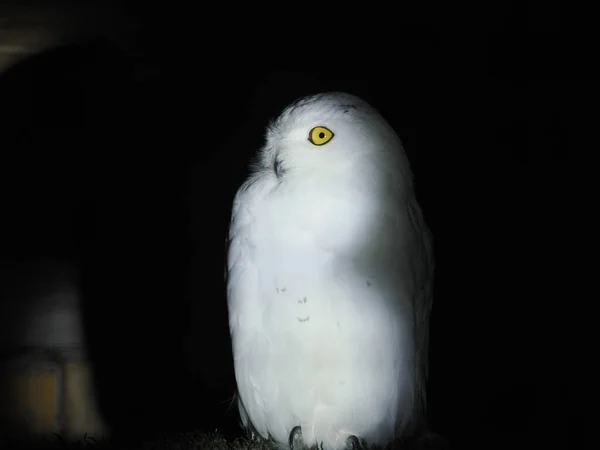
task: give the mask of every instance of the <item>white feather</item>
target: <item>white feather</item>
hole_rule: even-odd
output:
[[[384,444],[424,424],[428,323],[432,297],[433,253],[431,238],[414,195],[411,171],[399,138],[376,110],[358,98],[344,93],[328,93],[302,99],[286,109],[268,128],[266,142],[247,182],[239,190],[234,201],[229,239],[227,274],[228,302],[236,378],[243,425],[286,447],[291,429],[300,424],[306,445],[322,444],[328,450],[344,449],[348,436],[354,435],[370,444]],[[335,132],[332,141],[317,147],[307,140],[311,128],[322,125]]]

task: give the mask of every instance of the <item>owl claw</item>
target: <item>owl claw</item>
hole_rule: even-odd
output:
[[[355,435],[352,435],[348,437],[347,442],[347,449],[350,450],[363,450],[363,447],[359,440]]]
[[[300,426],[295,426],[292,430],[289,437],[289,445],[291,450],[298,450],[306,448],[303,441],[302,431]]]

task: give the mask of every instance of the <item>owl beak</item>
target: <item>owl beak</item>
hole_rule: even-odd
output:
[[[281,179],[285,173],[285,169],[283,168],[281,158],[277,154],[273,160],[273,170],[278,179]]]

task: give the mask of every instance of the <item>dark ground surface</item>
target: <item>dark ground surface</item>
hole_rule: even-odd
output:
[[[68,258],[81,267],[87,336],[96,371],[100,405],[116,436],[131,441],[156,432],[219,431],[230,438],[240,436],[236,413],[227,407],[234,390],[223,283],[224,243],[232,197],[245,175],[247,160],[259,147],[266,120],[298,96],[325,90],[347,90],[371,101],[398,131],[413,163],[420,201],[436,238],[437,273],[431,344],[430,412],[432,427],[459,448],[553,444],[557,448],[584,448],[589,441],[589,426],[580,404],[584,382],[573,383],[586,356],[569,312],[584,306],[565,307],[567,267],[572,244],[563,238],[570,223],[570,148],[587,145],[580,130],[588,125],[577,103],[594,82],[574,79],[564,67],[572,67],[574,56],[563,41],[565,27],[549,2],[544,11],[525,11],[515,2],[496,2],[474,14],[456,7],[414,7],[394,14],[374,7],[356,17],[342,17],[341,11],[308,4],[290,18],[254,23],[243,18],[261,11],[188,11],[178,2],[129,9],[142,29],[126,47],[96,39],[33,57],[0,76],[1,126],[2,257],[7,261],[46,257]]]

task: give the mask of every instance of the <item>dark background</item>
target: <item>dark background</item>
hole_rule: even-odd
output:
[[[239,435],[236,409],[227,410],[234,389],[223,282],[224,244],[233,194],[246,175],[247,162],[259,146],[266,121],[297,97],[326,90],[345,90],[365,98],[380,110],[401,136],[413,165],[419,198],[436,241],[437,274],[432,326],[429,399],[432,427],[458,445],[485,441],[486,447],[513,442],[582,446],[586,428],[577,373],[580,346],[574,345],[565,276],[561,263],[571,244],[565,237],[570,223],[568,149],[582,142],[577,128],[586,126],[575,102],[588,85],[568,72],[577,56],[565,39],[568,20],[557,2],[546,2],[542,9],[528,9],[517,2],[490,2],[479,8],[453,5],[324,7],[320,3],[220,8],[177,1],[153,6],[127,3],[128,18],[137,25],[126,43],[90,36],[76,44],[34,56],[0,76],[0,155],[3,259],[20,261],[44,256],[67,258],[81,267],[86,330],[97,375],[100,406],[117,435],[147,435],[151,432],[201,429]]]

